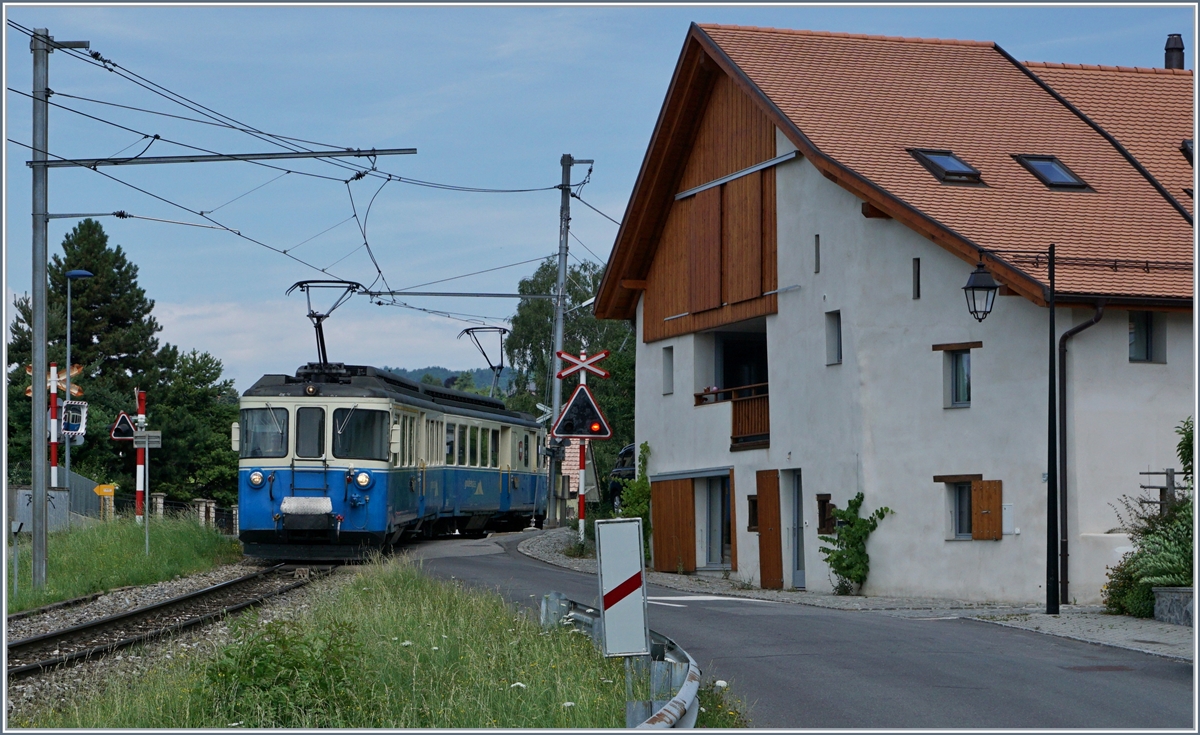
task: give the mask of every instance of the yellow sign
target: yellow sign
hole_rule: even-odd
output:
[[[114,495],[114,491],[118,488],[118,484],[105,484],[96,486],[94,489],[95,494],[105,497],[111,497]]]

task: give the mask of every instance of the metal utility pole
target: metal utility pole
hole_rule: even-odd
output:
[[[563,348],[564,314],[566,297],[565,288],[566,283],[570,216],[570,185],[571,169],[574,164],[590,164],[595,161],[588,159],[574,159],[571,154],[563,154],[560,160],[562,169],[560,217],[560,235],[554,323],[553,372],[555,376],[562,368],[561,360],[557,355]],[[565,523],[566,498],[558,499],[556,479],[561,475],[560,461],[552,456],[549,465],[549,481],[548,494],[553,503],[553,509],[548,515],[552,519],[551,528]],[[561,410],[562,396],[561,381],[552,376],[552,421],[558,420]]]
[[[47,532],[47,421],[48,387],[41,380],[48,372],[47,341],[48,250],[48,172],[46,167],[48,146],[48,61],[52,48],[90,48],[87,41],[55,42],[45,28],[34,30],[30,43],[33,58],[32,265],[32,358],[33,368],[31,437],[32,441],[32,588],[39,589],[45,586],[46,578]]]

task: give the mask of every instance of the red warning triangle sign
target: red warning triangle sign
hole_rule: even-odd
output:
[[[579,384],[565,407],[550,433],[557,438],[570,438],[607,440],[612,437],[611,429],[586,385]]]
[[[121,440],[132,441],[134,438],[135,428],[132,419],[124,412],[120,412],[115,422],[110,431],[110,438],[114,440]]]

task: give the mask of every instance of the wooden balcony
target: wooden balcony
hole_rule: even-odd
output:
[[[731,403],[732,422],[730,451],[736,451],[765,448],[770,446],[770,427],[768,383],[750,385],[716,390],[710,390],[695,394],[695,405],[699,406],[727,402]]]

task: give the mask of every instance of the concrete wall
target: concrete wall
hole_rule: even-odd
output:
[[[651,443],[650,475],[727,466],[733,467],[739,577],[758,584],[758,533],[746,531],[746,496],[755,492],[755,470],[784,470],[780,498],[785,587],[792,584],[794,510],[791,471],[801,472],[808,590],[830,590],[829,573],[818,550],[815,494],[828,493],[840,508],[859,491],[865,492],[864,514],[883,504],[893,509],[870,540],[871,570],[864,594],[936,596],[978,600],[1031,601],[1044,599],[1046,547],[1047,312],[1020,297],[998,297],[993,313],[981,324],[969,316],[961,289],[973,267],[894,220],[863,218],[860,200],[823,177],[806,159],[799,158],[777,167],[779,287],[801,286],[779,296],[778,314],[767,317],[771,421],[771,448],[730,453],[730,404],[694,406],[692,393],[712,384],[712,335],[685,335],[649,344],[642,342],[642,310],[638,311],[637,441]],[[1166,316],[1167,363],[1141,364],[1128,362],[1128,312],[1115,310],[1070,342],[1068,404],[1072,598],[1081,603],[1098,601],[1106,565],[1114,563],[1129,543],[1124,535],[1105,533],[1118,523],[1109,503],[1138,489],[1138,472],[1175,465],[1173,428],[1193,406],[1191,313]],[[949,488],[931,478],[949,474],[976,474],[1003,482],[1003,503],[1010,506],[1012,531],[999,541],[953,540]],[[983,341],[983,348],[972,350],[972,401],[968,408],[946,408],[946,355],[932,344]],[[826,312],[841,311],[843,363],[826,365]],[[662,395],[662,347],[674,347],[674,394]],[[1090,317],[1091,309],[1060,309],[1056,316],[1059,333]],[[921,258],[921,298],[912,299],[912,258]],[[814,237],[820,235],[820,273],[814,273]],[[780,133],[777,148],[780,155],[794,148]],[[704,525],[698,502],[697,533]]]

